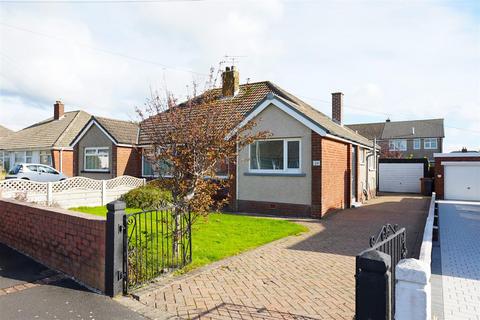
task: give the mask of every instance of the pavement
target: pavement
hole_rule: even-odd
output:
[[[387,223],[396,224],[407,229],[407,248],[409,257],[418,257],[430,198],[412,195],[386,195],[369,201],[367,205],[334,213],[321,220],[305,219],[287,219],[306,225],[310,230],[302,235],[284,238],[258,248],[193,271],[183,276],[162,279],[134,293],[135,299],[128,297],[121,297],[116,300],[150,319],[319,319],[352,319],[354,315],[355,301],[355,255],[368,247],[370,235],[376,235],[382,226]]]
[[[432,263],[432,314],[439,319],[451,320],[456,319],[480,320],[480,203],[464,202],[456,202],[441,201],[439,205],[439,223],[440,249],[434,249]]]
[[[93,292],[60,274],[42,265],[0,243],[0,319],[16,320],[47,319],[106,320],[113,319],[144,320],[144,317],[125,307],[105,296]]]

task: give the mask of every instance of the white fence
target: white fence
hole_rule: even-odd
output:
[[[145,185],[145,179],[141,179],[130,176],[122,176],[107,180],[98,180],[82,177],[75,177],[57,182],[36,182],[27,180],[15,179],[0,181],[0,197],[21,199],[26,201],[49,205],[53,205],[65,208],[84,206],[100,206],[117,199],[130,190],[137,187]]]
[[[396,320],[431,320],[431,286],[430,282],[431,274],[431,264],[432,244],[435,210],[435,202],[436,194],[433,193],[431,199],[429,210],[424,231],[419,259],[404,259],[399,262],[396,267],[396,284],[395,303],[396,307],[395,316]]]

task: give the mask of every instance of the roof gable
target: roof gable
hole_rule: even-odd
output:
[[[74,147],[83,137],[89,130],[93,126],[98,127],[104,135],[116,145],[132,146],[138,144],[138,138],[139,128],[137,123],[126,121],[92,116],[75,138],[71,143],[71,147]]]

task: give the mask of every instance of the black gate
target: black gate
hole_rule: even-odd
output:
[[[191,212],[180,212],[172,207],[155,210],[143,211],[124,215],[123,226],[123,291],[126,295],[129,290],[140,286],[163,274],[170,272],[183,267],[192,261],[191,229]]]
[[[407,255],[406,238],[406,228],[400,228],[396,225],[387,224],[383,226],[378,235],[370,237],[370,248],[357,255],[356,262],[356,319],[394,319],[395,309],[395,267],[401,259],[405,259]],[[389,268],[387,269],[378,268],[382,259],[385,255],[389,261],[386,261]],[[386,255],[376,254],[375,252],[381,252]],[[373,297],[380,301],[374,301]]]

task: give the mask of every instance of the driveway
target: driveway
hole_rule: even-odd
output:
[[[432,297],[433,315],[446,320],[463,319],[480,320],[480,207],[480,203],[452,201],[439,201],[439,225],[440,247],[435,248],[432,264]]]
[[[385,222],[407,227],[407,245],[410,257],[418,256],[429,200],[420,196],[409,196],[389,195],[374,199],[361,208],[349,209],[333,214],[322,220],[300,219],[290,219],[307,226],[311,230],[299,236],[285,238],[231,258],[220,261],[180,277],[165,279],[135,293],[137,300],[126,297],[119,298],[120,302],[152,319],[351,319],[354,315],[355,255],[368,247],[369,237],[376,234]]]
[[[0,245],[0,319],[30,320],[35,319],[60,319],[64,320],[73,319],[95,320],[123,319],[140,320],[145,318],[132,311],[109,298],[99,294],[94,293],[57,273],[35,262],[29,258],[1,244]]]

